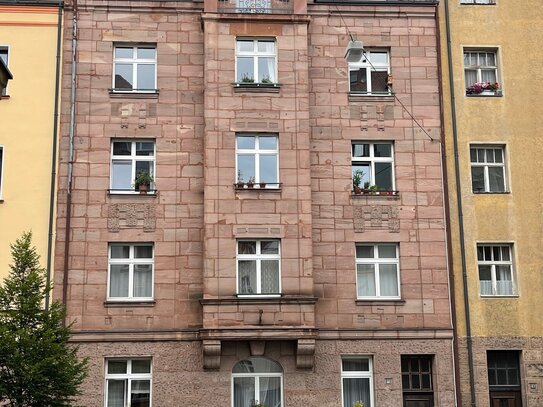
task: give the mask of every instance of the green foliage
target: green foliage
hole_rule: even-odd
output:
[[[353,186],[356,187],[360,187],[361,182],[363,177],[365,174],[362,170],[356,170],[353,174]]]
[[[145,185],[150,186],[153,181],[154,183],[154,180],[152,176],[146,171],[140,170],[136,175],[134,183],[136,189],[138,189],[140,185]]]
[[[244,83],[254,83],[254,78],[247,73],[243,73],[245,74],[242,74],[241,82]]]
[[[88,360],[77,359],[78,348],[68,344],[71,331],[71,326],[63,326],[65,315],[64,305],[55,301],[47,311],[42,307],[48,289],[45,282],[45,270],[39,266],[39,256],[31,243],[32,233],[25,233],[11,247],[13,263],[10,267],[10,272],[0,289],[0,400],[7,402],[7,406],[18,407],[56,407],[72,405],[72,397],[80,393],[78,388],[86,376]]]

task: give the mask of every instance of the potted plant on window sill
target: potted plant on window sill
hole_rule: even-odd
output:
[[[249,177],[249,179],[247,183],[247,187],[250,189],[254,188],[255,180],[255,178],[253,177]]]
[[[362,189],[360,187],[364,173],[362,170],[356,170],[353,174],[353,186],[354,192],[357,196],[358,195],[362,193]]]
[[[237,188],[241,189],[244,188],[245,183],[244,183],[242,175],[242,173],[239,169],[238,171],[237,178],[237,182],[236,184]]]
[[[150,188],[150,186],[154,181],[153,177],[147,172],[142,170],[136,174],[136,177],[134,183],[135,189],[139,191],[141,195],[142,194],[147,194]]]
[[[353,405],[353,407],[364,407],[364,403],[361,401],[356,401]]]
[[[489,82],[478,82],[466,88],[466,95],[497,95],[501,94],[500,87],[498,82],[493,83]]]
[[[254,402],[256,403],[252,403],[251,406],[252,407],[268,407],[264,404],[266,403]]]

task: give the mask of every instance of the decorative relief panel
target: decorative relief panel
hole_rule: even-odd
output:
[[[108,219],[108,230],[112,232],[117,232],[121,229],[132,228],[142,228],[146,232],[151,232],[155,230],[156,222],[156,218],[154,205],[150,204],[125,203],[123,204],[113,204],[109,206]]]
[[[392,233],[399,233],[400,229],[399,208],[395,206],[385,205],[373,205],[369,206],[359,206],[354,208],[354,228],[355,232],[364,232],[368,230],[387,230]]]

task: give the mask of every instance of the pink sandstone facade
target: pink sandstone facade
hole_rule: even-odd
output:
[[[108,405],[107,363],[111,360],[150,359],[152,366],[152,406],[250,406],[234,401],[233,370],[239,361],[264,357],[281,365],[281,406],[351,406],[345,397],[346,360],[371,361],[363,376],[371,386],[365,406],[400,406],[418,394],[402,384],[403,362],[411,357],[429,360],[431,384],[421,389],[424,406],[454,406],[455,394],[441,162],[441,132],[435,4],[429,1],[407,7],[400,1],[388,5],[307,3],[301,0],[280,1],[281,13],[245,13],[223,1],[147,2],[84,0],[77,5],[76,86],[72,184],[68,194],[71,66],[73,7],[66,10],[62,121],[54,295],[67,304],[67,321],[73,324],[73,341],[80,345],[80,355],[90,357],[90,370],[79,403],[88,407]],[[349,91],[349,70],[343,54],[349,38],[348,30],[368,48],[388,52],[393,94],[371,95]],[[155,192],[145,195],[113,190],[114,143],[154,143]],[[138,300],[135,295],[113,295],[113,247],[123,244],[131,250],[138,245],[152,246],[152,294]],[[390,145],[394,189],[378,194],[353,194],[352,179],[354,145]],[[112,88],[115,49],[122,46],[156,49],[156,92],[124,92]],[[240,143],[243,136],[276,141],[277,177],[269,186],[236,187]],[[366,295],[357,268],[357,250],[380,245],[396,248],[397,292],[391,296]],[[239,40],[273,42],[276,68],[274,84],[240,83],[235,49]],[[280,271],[271,278],[259,258],[258,284],[244,274],[239,246],[248,241],[264,253],[266,241],[281,248],[267,260],[277,262]],[[272,279],[273,295],[242,295],[245,282],[258,292]]]

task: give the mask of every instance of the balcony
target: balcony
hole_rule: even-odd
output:
[[[291,14],[293,10],[293,0],[218,0],[217,4],[218,6],[218,12],[223,13],[236,13],[259,14]]]

